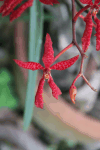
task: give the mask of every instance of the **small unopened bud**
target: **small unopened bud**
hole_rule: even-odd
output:
[[[75,99],[77,92],[77,90],[75,86],[73,85],[72,84],[69,91],[70,97],[71,99],[74,104],[75,104]]]

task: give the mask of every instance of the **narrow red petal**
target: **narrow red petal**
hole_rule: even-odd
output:
[[[86,23],[85,31],[84,31],[82,39],[82,47],[84,52],[86,52],[90,44],[90,40],[92,32],[93,22],[92,21],[92,17],[91,13],[88,13],[84,19],[84,20]]]
[[[60,3],[56,0],[38,0],[41,2],[48,5],[58,4]]]
[[[42,77],[39,84],[37,92],[35,98],[35,103],[36,107],[38,107],[42,109],[43,109],[43,102],[44,104],[42,95],[43,91],[43,88],[45,80],[44,77]]]
[[[16,6],[22,2],[22,0],[16,0],[11,6],[8,10],[4,10],[2,14],[2,16],[6,16],[10,14]]]
[[[3,9],[5,11],[9,8],[11,3],[13,3],[14,0],[5,0],[4,3],[0,8],[0,13],[2,13]]]
[[[23,4],[17,9],[12,12],[10,16],[10,21],[12,21],[17,18],[21,16],[21,15],[27,8],[32,6],[33,2],[33,0],[29,0],[31,1],[28,1]]]
[[[62,94],[62,93],[55,83],[54,82],[52,77],[50,75],[48,82],[49,85],[52,90],[52,94],[57,100],[58,98],[58,96]]]
[[[13,59],[15,62],[17,64],[21,67],[26,69],[35,70],[41,69],[41,70],[45,68],[40,64],[35,62],[25,62],[15,59]]]
[[[98,4],[100,1],[100,0],[95,0],[94,4]]]
[[[60,70],[64,70],[68,68],[74,64],[77,60],[79,57],[79,55],[76,56],[68,60],[63,61],[59,62],[56,64],[55,64],[51,67],[49,68],[51,69]]]
[[[2,12],[3,14],[6,10],[7,12],[11,7],[17,0],[5,0],[4,3],[0,8],[0,14]],[[20,0],[18,0],[18,1],[19,1]]]
[[[96,17],[94,17],[94,19],[97,25],[95,29],[96,31],[96,35],[95,33],[96,37],[96,50],[99,51],[100,49],[100,20]]]
[[[92,0],[80,0],[80,2],[84,4],[88,4],[93,5],[93,4]]]
[[[43,62],[45,66],[45,68],[49,68],[52,63],[53,63],[54,59],[54,52],[52,46],[52,42],[49,34],[47,33],[45,42],[44,47],[44,53],[42,59]]]

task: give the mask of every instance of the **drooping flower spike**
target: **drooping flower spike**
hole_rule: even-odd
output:
[[[92,20],[92,16],[95,18],[96,18],[96,14],[98,13],[100,6],[99,4],[100,0],[95,0],[94,5],[92,1],[93,0],[80,0],[80,2],[84,4],[88,4],[90,6],[90,10],[89,12],[84,19],[85,23],[86,21],[86,26],[85,30],[83,34],[82,41],[82,47],[84,52],[86,52],[90,44],[90,40],[92,32],[93,23]],[[94,22],[95,20],[97,26],[96,27],[96,50],[99,51],[100,49],[100,37],[99,39],[100,29],[99,31],[100,27],[100,21],[99,19],[94,19]]]
[[[58,98],[58,96],[61,95],[61,91],[60,90],[54,82],[52,77],[51,74],[51,70],[64,70],[68,68],[74,64],[77,60],[79,56],[79,55],[76,56],[68,60],[62,61],[57,63],[53,65],[52,65],[54,62],[54,52],[52,46],[52,42],[49,34],[46,35],[46,40],[44,46],[44,53],[42,59],[45,67],[44,68],[41,64],[34,62],[23,62],[19,60],[15,59],[14,60],[16,63],[17,64],[21,67],[25,68],[26,69],[30,69],[34,71],[35,70],[39,70],[37,69],[43,70],[43,75],[40,81],[37,92],[36,91],[35,101],[35,105],[38,107],[43,108],[43,98],[42,96],[44,83],[47,78],[48,82],[48,83],[50,87],[52,90],[52,94],[57,100]]]
[[[33,5],[33,1],[35,0],[28,0],[18,8],[15,10],[14,9],[19,3],[20,5],[23,0],[0,0],[0,1],[4,1],[3,5],[0,7],[0,13],[2,13],[2,16],[6,16],[10,14],[10,21],[12,21],[20,16],[27,8],[32,6]],[[38,0],[41,2],[48,5],[58,4],[59,2],[56,0]]]

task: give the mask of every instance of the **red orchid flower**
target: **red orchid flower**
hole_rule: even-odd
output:
[[[86,52],[90,44],[90,40],[92,32],[93,23],[92,20],[92,16],[95,18],[96,18],[96,14],[98,13],[100,5],[99,4],[100,0],[95,0],[94,5],[92,1],[93,0],[80,0],[80,2],[84,4],[88,4],[90,8],[90,11],[89,12],[84,19],[85,23],[86,21],[86,26],[85,30],[83,34],[82,41],[82,47],[84,51],[85,52]],[[99,51],[100,49],[100,40],[99,35],[100,31],[99,30],[100,26],[100,22],[99,24],[100,20],[99,19],[94,19],[94,21],[95,21],[97,26],[96,26],[95,30],[96,28],[96,50]]]
[[[21,3],[23,0],[4,0],[4,2],[4,3],[0,8],[0,13],[2,13],[2,16],[6,16],[10,14],[10,21],[12,21],[17,18],[20,17],[20,16],[27,8],[32,6],[34,0],[28,0],[18,8],[15,10],[14,9],[17,5]],[[38,0],[41,2],[48,5],[58,4],[59,2],[56,0]],[[3,0],[0,0],[1,1],[3,1]]]
[[[43,88],[45,80],[46,78],[48,81],[48,83],[50,87],[52,90],[52,94],[57,100],[58,98],[58,96],[61,95],[61,91],[60,90],[54,82],[52,77],[51,75],[51,71],[52,69],[59,70],[64,70],[71,66],[75,63],[79,56],[79,55],[76,56],[68,60],[62,61],[57,63],[52,66],[51,66],[54,62],[54,52],[52,46],[52,42],[49,34],[46,35],[46,40],[44,46],[44,53],[42,59],[45,67],[44,68],[41,64],[34,62],[23,62],[19,60],[15,59],[14,60],[19,66],[24,68],[26,69],[30,69],[34,71],[35,70],[39,70],[37,69],[43,70],[43,75],[40,81],[37,92],[35,98],[35,105],[38,107],[43,108],[43,96],[42,98]]]

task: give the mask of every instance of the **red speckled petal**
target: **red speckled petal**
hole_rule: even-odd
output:
[[[41,69],[41,70],[45,68],[40,64],[35,62],[25,62],[15,59],[13,59],[17,65],[18,64],[20,67],[27,69],[34,70]]]
[[[95,0],[94,4],[98,4],[100,1],[100,0]]]
[[[42,59],[43,62],[45,66],[45,68],[49,68],[52,63],[53,63],[54,59],[54,52],[52,46],[52,42],[49,34],[47,33],[45,42],[44,47],[44,53]]]
[[[55,83],[54,82],[52,77],[50,75],[48,82],[49,85],[52,90],[52,94],[57,100],[58,98],[58,96],[62,94],[62,93]]]
[[[32,6],[33,2],[33,0],[30,0],[21,5],[18,9],[14,10],[13,11],[10,16],[10,22],[17,18],[21,16],[21,15],[27,8]]]
[[[42,95],[43,91],[43,88],[45,80],[44,77],[42,77],[39,84],[37,92],[35,98],[35,103],[36,107],[38,107],[42,109],[43,109],[43,102],[44,104]]]
[[[56,0],[38,0],[41,2],[48,5],[58,4],[60,3]]]
[[[96,35],[95,33],[96,37],[96,50],[99,51],[100,49],[100,20],[96,17],[94,17],[94,19],[97,25],[95,29],[96,31]]]
[[[88,4],[93,5],[93,4],[92,0],[80,0],[80,2],[84,4]]]
[[[74,64],[77,60],[79,56],[79,55],[76,56],[68,60],[63,61],[59,62],[58,63],[53,65],[53,66],[50,67],[50,69],[60,70],[64,70],[68,68]]]
[[[2,11],[6,11],[11,7],[12,3],[13,5],[16,0],[5,0],[4,3],[0,8],[0,13],[4,12]]]
[[[16,6],[22,2],[22,0],[17,0],[8,8],[10,9],[7,9],[3,10],[2,15],[2,16],[6,16],[10,14]]]
[[[90,44],[90,40],[92,32],[93,22],[92,21],[92,17],[91,13],[88,13],[84,19],[84,20],[86,23],[85,31],[84,31],[82,39],[82,47],[84,52],[86,52]]]

